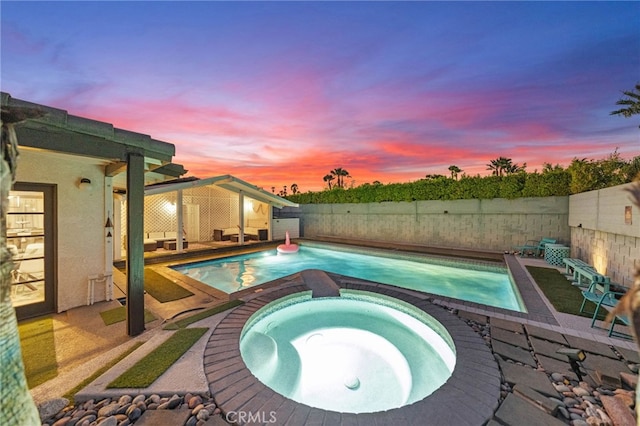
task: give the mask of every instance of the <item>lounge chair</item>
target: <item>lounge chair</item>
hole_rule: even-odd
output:
[[[520,257],[524,256],[528,253],[532,253],[537,257],[541,256],[544,251],[545,246],[548,244],[556,244],[556,239],[547,238],[543,238],[538,241],[533,240],[529,240],[523,245],[514,247],[515,251],[520,252]]]

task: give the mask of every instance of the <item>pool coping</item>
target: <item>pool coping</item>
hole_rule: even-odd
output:
[[[425,399],[403,407],[372,413],[342,413],[315,408],[291,400],[277,393],[260,382],[247,368],[240,355],[239,341],[242,328],[251,315],[265,305],[282,297],[311,290],[301,281],[296,280],[271,291],[263,291],[243,305],[230,311],[213,330],[206,345],[203,360],[204,372],[209,384],[209,389],[216,403],[229,420],[241,425],[249,423],[239,418],[239,413],[244,413],[245,420],[264,422],[275,418],[278,424],[299,424],[310,423],[322,425],[354,424],[358,423],[371,424],[375,422],[387,424],[448,424],[471,425],[483,424],[492,418],[499,404],[501,375],[498,365],[487,343],[458,316],[431,302],[433,295],[393,287],[388,285],[363,281],[353,282],[337,279],[337,284],[342,288],[372,292],[399,299],[412,305],[432,316],[448,330],[455,344],[457,359],[455,369],[447,382]],[[460,401],[467,401],[473,405],[473,410],[460,410]]]

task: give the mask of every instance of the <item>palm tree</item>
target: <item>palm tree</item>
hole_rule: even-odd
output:
[[[334,176],[331,174],[326,174],[323,179],[328,185],[328,189],[330,190],[332,189],[332,185],[331,181],[335,180],[334,179]]]
[[[451,173],[451,178],[457,180],[458,176],[458,173],[462,172],[462,171],[459,167],[455,165],[451,165],[448,169]]]
[[[640,84],[635,84],[635,90],[639,92],[637,94],[633,91],[624,91],[623,94],[629,98],[625,99],[621,99],[616,102],[616,105],[621,105],[626,107],[612,112],[611,111],[610,115],[621,115],[626,118],[629,118],[634,115],[640,114]]]
[[[335,168],[337,169],[333,169],[330,173],[335,176],[337,177],[337,179],[336,186],[340,188],[344,188],[344,177],[351,177],[348,171],[344,169],[340,168]]]
[[[526,163],[522,166],[513,163],[511,158],[503,157],[502,156],[494,160],[491,160],[489,164],[487,164],[487,170],[492,170],[492,175],[498,176],[502,176],[506,174],[511,174],[520,172],[525,170],[526,166]]]
[[[524,172],[526,168],[526,163],[522,164],[524,165],[520,166],[517,164],[511,164],[507,167],[505,169],[505,173],[506,175]]]
[[[296,183],[292,183],[290,187],[292,194],[294,194],[294,195],[298,193],[298,185]]]

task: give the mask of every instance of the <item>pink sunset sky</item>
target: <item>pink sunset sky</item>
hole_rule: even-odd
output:
[[[184,165],[189,175],[204,178],[228,173],[266,189],[288,187],[295,182],[302,192],[324,189],[323,176],[339,166],[350,172],[347,184],[406,182],[422,178],[427,174],[448,174],[448,166],[456,165],[469,175],[487,174],[486,163],[503,155],[533,171],[546,162],[568,165],[573,158],[603,159],[617,149],[626,160],[640,154],[640,120],[609,115],[624,90],[632,90],[640,80],[640,2],[105,2],[1,2],[1,89],[14,97],[66,110],[71,114],[97,119],[177,145],[174,162]]]

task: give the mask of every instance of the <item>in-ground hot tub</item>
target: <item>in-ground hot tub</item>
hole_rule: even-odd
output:
[[[241,333],[240,348],[241,355],[249,370],[263,383],[277,392],[297,402],[325,410],[355,413],[370,413],[401,407],[422,400],[443,385],[450,378],[456,363],[455,345],[445,327],[427,313],[405,302],[378,294],[360,291],[342,290],[341,297],[311,298],[310,292],[298,293],[275,301],[258,310],[246,323]]]

